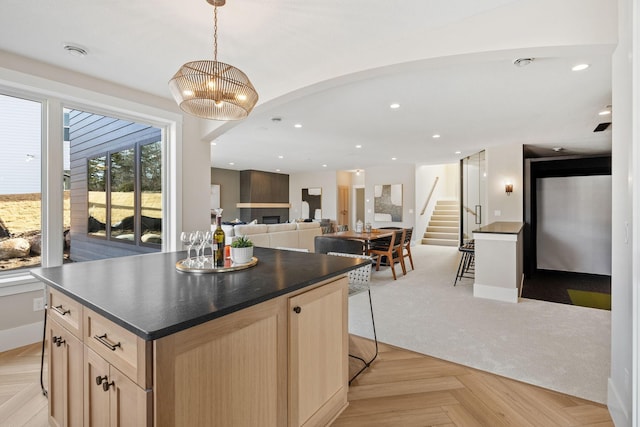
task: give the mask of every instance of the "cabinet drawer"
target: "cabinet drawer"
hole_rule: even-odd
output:
[[[120,326],[90,310],[85,307],[84,314],[84,329],[85,333],[84,340],[85,344],[122,372],[141,387],[145,389],[151,387],[151,341],[146,341]]]
[[[48,287],[48,296],[49,306],[48,304],[49,315],[65,328],[82,341],[83,336],[82,329],[83,325],[82,320],[83,319],[82,314],[83,308],[81,304],[67,296],[56,290]]]

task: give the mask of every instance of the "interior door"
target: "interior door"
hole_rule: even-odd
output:
[[[338,225],[349,225],[349,186],[338,186]]]
[[[484,210],[486,198],[486,169],[485,150],[465,158],[461,160],[461,193],[462,199],[461,203],[460,224],[460,245],[472,239],[474,230],[486,224],[486,213]]]

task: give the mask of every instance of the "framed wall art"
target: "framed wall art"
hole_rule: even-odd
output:
[[[374,221],[381,222],[402,222],[403,212],[403,199],[402,184],[386,184],[382,185],[374,185]]]
[[[321,188],[303,188],[302,191],[302,218],[307,219],[321,219],[322,215],[321,208],[322,208],[321,201],[322,192]]]

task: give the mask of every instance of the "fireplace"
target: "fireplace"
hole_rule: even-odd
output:
[[[262,216],[262,220],[261,223],[266,224],[276,224],[280,223],[280,216],[278,215],[268,215],[266,216]]]

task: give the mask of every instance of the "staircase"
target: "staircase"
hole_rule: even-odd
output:
[[[422,244],[445,246],[459,246],[459,202],[456,200],[438,200],[435,207],[422,240]]]

